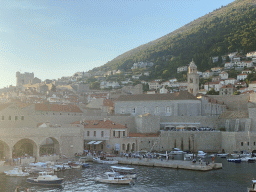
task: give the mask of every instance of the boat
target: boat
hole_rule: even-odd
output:
[[[51,175],[47,172],[39,172],[39,176],[37,177],[31,177],[27,178],[27,182],[32,184],[47,185],[61,185],[64,179],[65,178],[59,178],[55,175]]]
[[[244,157],[240,158],[242,162],[246,162],[253,163],[255,162],[255,159],[250,157]]]
[[[114,172],[106,172],[105,175],[105,177],[96,177],[95,180],[97,182],[105,183],[116,184],[130,184],[132,180],[132,178],[128,178],[124,176]]]
[[[183,151],[178,148],[173,148],[174,150],[170,152],[170,155],[180,155],[184,153],[184,151]]]
[[[30,174],[27,172],[23,172],[21,167],[15,167],[14,169],[7,171],[3,172],[8,176],[14,176],[21,177],[19,176],[23,177],[21,176],[27,176]]]
[[[219,153],[221,154],[217,154],[217,157],[225,158],[230,154],[226,153]]]
[[[89,168],[91,166],[87,163],[82,163],[82,168]]]
[[[138,175],[134,172],[131,172],[135,169],[134,168],[124,167],[115,166],[111,166],[111,167],[113,171],[113,172],[118,173],[121,175],[122,175],[128,178],[136,178],[137,176]]]
[[[228,162],[241,163],[241,159],[227,159]]]
[[[256,180],[252,180],[252,184],[253,182],[252,187],[253,188],[247,188],[247,192],[256,192]]]
[[[198,151],[197,157],[201,157],[202,158],[206,157],[207,153],[206,153],[202,151]]]
[[[70,162],[72,161],[68,162],[68,164],[71,168],[76,169],[83,167],[81,166],[83,165],[79,162]]]
[[[93,157],[93,162],[105,164],[118,164],[118,161],[117,160],[113,160],[105,159],[98,157],[94,158]]]

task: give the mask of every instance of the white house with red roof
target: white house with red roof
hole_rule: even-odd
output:
[[[235,84],[237,80],[233,78],[227,78],[229,79],[225,79],[225,85],[232,84],[230,85],[234,85]]]
[[[237,75],[237,79],[238,81],[245,80],[246,79],[248,75],[246,73],[242,73]]]
[[[159,84],[160,83],[156,81],[152,81],[148,83],[149,87],[149,90],[156,90],[162,86]]]
[[[213,87],[215,91],[219,91],[220,87],[224,86],[223,85],[223,82],[221,81],[216,81],[214,82],[206,82],[204,85],[204,89],[208,91],[210,91]]]
[[[228,79],[228,73],[224,71],[219,74],[220,78],[224,80],[227,79]]]
[[[208,70],[202,73],[203,78],[209,78],[213,76],[213,72],[212,72]]]

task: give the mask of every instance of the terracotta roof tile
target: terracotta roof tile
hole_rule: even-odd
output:
[[[73,112],[82,113],[82,112],[79,107],[78,107],[75,105],[70,105],[72,104],[67,105],[51,104],[35,104],[35,110],[38,111],[53,111],[58,112],[56,111],[61,112]]]

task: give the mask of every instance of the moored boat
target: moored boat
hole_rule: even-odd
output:
[[[137,175],[134,171],[133,173],[134,168],[124,167],[115,166],[111,166],[111,167],[113,171],[113,172],[118,173],[118,174],[128,178],[136,178],[137,176]]]
[[[227,159],[228,162],[241,163],[241,159]]]
[[[252,184],[253,182],[252,187],[253,188],[247,188],[247,192],[256,192],[256,180],[252,180]]]
[[[27,178],[27,182],[32,184],[47,185],[61,185],[64,179],[65,178],[59,178],[55,175],[50,175],[49,173],[45,172],[39,172],[39,176],[37,177],[33,177]]]
[[[124,175],[120,175],[114,172],[106,172],[105,175],[105,177],[97,177],[96,176],[95,181],[103,183],[116,184],[130,184],[132,180],[132,178],[128,178],[123,176]]]
[[[97,158],[93,158],[93,162],[105,164],[118,164],[118,161],[116,160],[103,159],[99,157],[95,157]]]
[[[23,176],[27,176],[30,174],[26,172],[23,172],[21,167],[15,167],[14,169],[7,171],[3,172],[8,176],[17,176],[18,177]]]

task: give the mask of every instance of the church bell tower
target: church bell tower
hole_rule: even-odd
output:
[[[189,65],[188,70],[187,79],[188,87],[187,85],[188,91],[188,92],[194,95],[195,97],[199,91],[199,76],[197,72],[197,67],[194,62],[193,60],[192,60]]]

